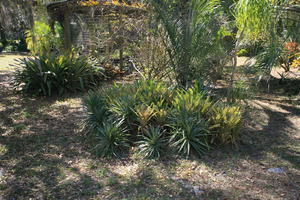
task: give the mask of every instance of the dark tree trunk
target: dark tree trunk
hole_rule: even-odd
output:
[[[70,49],[71,51],[71,37],[70,20],[70,11],[68,10],[66,10],[64,16],[64,27],[63,25],[64,31],[64,40],[65,50],[69,51]]]
[[[7,45],[7,40],[6,36],[5,31],[1,24],[0,25],[0,40],[4,47],[5,46]]]

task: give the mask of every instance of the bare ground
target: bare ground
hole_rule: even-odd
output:
[[[135,155],[122,159],[108,160],[98,158],[90,152],[90,147],[82,134],[80,125],[84,113],[81,104],[82,95],[49,99],[25,97],[14,92],[9,83],[12,79],[12,69],[7,64],[11,62],[12,58],[0,57],[0,199],[131,199],[221,199],[249,199],[296,200],[300,199],[300,101],[277,95],[260,95],[254,98],[249,104],[249,112],[245,119],[245,127],[239,148],[235,149],[228,147],[218,147],[203,158],[195,158],[188,160],[175,156],[165,157],[162,161],[140,160]],[[285,172],[280,174],[267,172],[269,168],[282,168]]]

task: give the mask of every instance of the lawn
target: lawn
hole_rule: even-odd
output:
[[[8,65],[17,57],[0,55],[0,199],[125,199],[179,199],[277,199],[296,200],[300,198],[300,109],[299,100],[274,94],[259,94],[249,102],[249,107],[242,136],[242,140],[237,148],[227,147],[217,147],[205,156],[201,158],[194,157],[187,159],[174,155],[170,155],[158,161],[152,160],[142,160],[138,156],[133,155],[119,159],[102,159],[93,154],[81,127],[82,119],[84,114],[81,99],[85,94],[81,93],[76,95],[57,98],[35,98],[17,94],[9,83],[12,79],[13,69]],[[283,173],[276,173],[270,172],[270,168],[281,168]]]

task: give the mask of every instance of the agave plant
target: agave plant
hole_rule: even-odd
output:
[[[108,156],[109,157],[114,156],[118,157],[122,151],[123,150],[128,147],[128,141],[126,132],[128,131],[122,127],[123,125],[123,121],[115,122],[107,121],[105,122],[104,122],[102,126],[97,128],[96,136],[96,140],[97,144],[94,149],[96,153],[104,157],[104,156]]]
[[[141,140],[138,142],[137,142],[139,150],[139,153],[145,157],[143,158],[159,158],[163,152],[166,146],[166,140],[164,135],[164,131],[159,127],[155,127],[151,126],[149,127],[148,127],[143,135],[141,135]]]

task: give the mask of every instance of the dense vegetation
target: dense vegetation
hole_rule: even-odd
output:
[[[57,53],[44,54],[34,58],[23,59],[18,63],[24,66],[15,72],[15,76],[14,83],[16,87],[21,86],[21,90],[32,95],[41,95],[46,96],[61,95],[67,92],[73,92],[82,90],[86,90],[93,86],[96,82],[97,78],[97,74],[100,75],[97,71],[97,69],[93,68],[84,58],[78,57],[75,53],[71,52],[72,53],[66,53],[62,55],[58,55]]]
[[[197,84],[188,89],[171,88],[162,82],[148,81],[139,81],[131,85],[114,85],[113,87],[94,92],[90,92],[84,102],[88,114],[86,119],[85,126],[88,133],[93,139],[95,143],[94,150],[102,156],[112,155],[117,156],[121,150],[130,146],[137,146],[140,153],[147,157],[158,157],[165,152],[167,146],[172,149],[189,157],[191,150],[201,155],[211,148],[215,144],[236,144],[238,140],[242,122],[241,117],[242,117],[241,108],[237,106],[231,106],[212,99],[206,91],[201,89]]]
[[[187,156],[193,151],[202,154],[217,144],[232,144],[237,145],[242,124],[244,105],[241,101],[249,96],[249,88],[257,85],[253,80],[259,76],[266,80],[270,84],[272,68],[281,66],[285,72],[280,74],[282,78],[293,68],[299,68],[300,51],[299,24],[297,20],[292,20],[284,15],[293,5],[283,0],[273,1],[268,0],[254,1],[245,0],[233,1],[208,0],[172,1],[149,0],[143,4],[136,2],[125,2],[111,1],[113,6],[146,10],[140,21],[133,21],[121,15],[114,14],[116,18],[106,24],[86,24],[89,34],[93,32],[92,40],[94,45],[90,49],[73,43],[73,50],[66,48],[66,41],[65,22],[60,21],[47,24],[42,9],[35,14],[42,17],[38,20],[32,21],[33,14],[32,4],[21,1],[18,8],[21,18],[25,21],[24,26],[16,25],[17,28],[26,28],[23,39],[8,46],[7,34],[2,31],[7,24],[1,21],[1,39],[0,48],[17,50],[26,44],[34,58],[29,58],[21,61],[22,67],[15,72],[14,86],[31,95],[50,96],[91,89],[96,90],[90,92],[84,103],[88,116],[85,122],[86,129],[95,146],[93,150],[104,156],[117,156],[124,149],[133,146],[146,157],[158,157],[167,150],[174,150]],[[108,88],[97,90],[99,82],[121,75],[130,74],[135,70],[141,80],[125,85],[115,85]],[[237,56],[251,56],[256,62],[249,66],[250,73],[243,75],[254,77],[250,81],[237,80]],[[83,8],[101,5],[98,1],[90,0],[77,3]],[[216,91],[220,80],[225,82],[224,91]],[[6,9],[2,8],[6,13],[14,10],[9,2]],[[73,32],[79,23],[73,18]],[[22,12],[21,6],[27,8],[26,12]],[[41,2],[36,2],[36,6],[42,6]],[[14,35],[12,41],[17,41]]]
[[[0,0],[0,199],[130,199],[134,200],[163,199],[299,199],[300,193],[300,120],[300,4],[298,0],[63,0]]]

